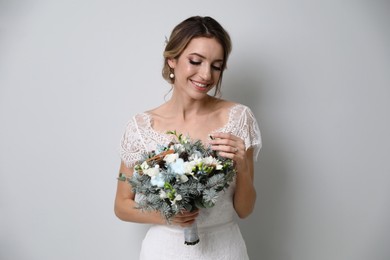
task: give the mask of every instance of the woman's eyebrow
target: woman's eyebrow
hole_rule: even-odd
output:
[[[204,59],[208,59],[206,57],[198,53],[191,53],[188,55],[194,55]],[[223,59],[216,59],[218,60],[214,60],[214,62],[223,62]]]

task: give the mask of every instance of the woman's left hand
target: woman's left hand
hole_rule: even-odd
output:
[[[218,154],[223,157],[232,159],[235,163],[237,172],[247,172],[248,168],[248,164],[246,158],[246,152],[245,145],[244,141],[240,138],[232,134],[228,133],[213,133],[211,136],[212,140],[210,140],[211,149],[215,150],[220,153]]]

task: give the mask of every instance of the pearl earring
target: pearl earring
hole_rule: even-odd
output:
[[[170,73],[169,76],[172,80],[175,76],[173,73]]]

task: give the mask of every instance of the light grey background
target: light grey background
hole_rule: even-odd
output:
[[[296,1],[279,0],[249,1],[135,1],[113,0],[54,1],[2,0],[0,7],[0,259],[37,260],[66,259],[136,259],[146,226],[118,221],[112,212],[119,162],[118,145],[126,123],[133,114],[162,104],[169,87],[160,76],[164,38],[179,21],[196,14],[211,15],[230,31],[234,46],[223,86],[224,97],[250,106],[260,123],[264,144],[256,170],[256,185],[258,196],[255,212],[240,224],[252,259],[277,260],[385,260],[390,258],[390,165],[390,122],[390,61],[389,4],[385,1],[354,1],[350,0]]]

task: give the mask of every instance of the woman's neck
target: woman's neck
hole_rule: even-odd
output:
[[[165,112],[179,117],[183,120],[189,117],[198,116],[204,115],[209,113],[215,109],[215,105],[218,103],[218,99],[210,96],[205,97],[202,99],[198,100],[187,98],[179,97],[173,95],[171,99],[165,103]]]

